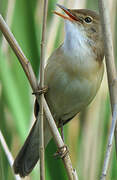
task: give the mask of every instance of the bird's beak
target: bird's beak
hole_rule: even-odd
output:
[[[81,24],[81,19],[75,16],[70,10],[71,9],[68,9],[62,5],[56,4],[56,5],[64,11],[68,16],[66,16],[62,14],[55,11],[53,12],[56,14],[65,19],[72,21],[74,20],[75,21],[79,21]]]

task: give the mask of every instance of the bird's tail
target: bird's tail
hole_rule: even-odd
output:
[[[24,177],[28,175],[32,170],[36,164],[39,158],[39,122],[40,121],[36,120],[26,140],[23,146],[19,152],[14,162],[13,167],[15,173],[21,175],[19,176]],[[45,144],[45,148],[46,146],[50,140],[52,136],[51,135],[51,134],[47,125],[46,126],[44,129],[44,134]]]

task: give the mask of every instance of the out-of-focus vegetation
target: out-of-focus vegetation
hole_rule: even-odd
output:
[[[111,117],[109,97],[106,73],[105,73],[102,85],[96,97],[89,107],[77,117],[65,126],[64,130],[65,132],[65,142],[68,144],[73,164],[73,166],[78,170],[79,180],[94,180],[99,179],[103,163],[110,123]],[[21,67],[11,49],[0,33],[0,128],[3,134],[11,152],[15,157],[27,135],[33,119],[33,103],[34,99],[32,95],[32,91]],[[0,12],[5,19],[25,54],[30,61],[37,77],[39,72],[40,52],[41,29],[42,23],[42,0],[4,0],[0,0]],[[47,28],[47,42],[46,59],[56,47],[60,45],[64,37],[64,21],[51,12],[56,8],[56,2],[63,4],[67,7],[72,8],[87,8],[98,11],[98,1],[88,0],[81,1],[79,0],[58,0],[60,1],[53,0],[49,1]],[[48,146],[46,150],[46,156],[45,160],[46,164],[46,179],[48,180],[67,179],[65,171],[61,160],[55,160],[53,157],[54,152],[56,151],[56,147],[53,141]],[[10,180],[14,179],[11,169],[1,146],[0,147],[0,179]],[[117,0],[109,0],[109,5],[107,2],[107,7],[110,11],[110,17],[112,28],[114,43],[114,47],[117,46],[116,40],[117,38],[116,28],[117,29]],[[114,145],[107,179],[117,180],[117,166],[115,150],[115,146]],[[36,180],[39,178],[38,170],[34,170],[28,179]],[[115,59],[117,59],[117,52],[115,48]]]

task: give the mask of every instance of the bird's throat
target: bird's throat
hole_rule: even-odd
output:
[[[63,46],[64,52],[64,53],[68,55],[68,56],[75,57],[80,57],[78,56],[82,57],[91,56],[93,55],[93,51],[90,45],[92,42],[93,44],[92,40],[91,40],[87,37],[85,32],[83,28],[79,26],[79,27],[71,22],[67,20],[65,22],[65,38],[62,48]]]

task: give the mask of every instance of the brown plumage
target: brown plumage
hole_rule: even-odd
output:
[[[68,16],[62,15],[56,12],[55,13],[65,19],[65,39],[63,44],[59,48],[54,51],[48,61],[47,65],[45,69],[45,85],[48,86],[48,91],[45,95],[48,104],[54,118],[58,126],[61,126],[61,121],[63,125],[71,119],[78,113],[82,110],[92,101],[96,94],[100,86],[102,80],[103,74],[103,58],[104,54],[103,50],[103,46],[99,16],[99,15],[92,11],[84,9],[80,10],[71,10],[59,5],[60,8],[63,9]],[[37,119],[32,128],[28,137],[19,153],[16,158],[14,162],[13,168],[15,173],[20,175],[20,176],[24,177],[30,173],[39,159],[39,150],[38,152],[39,144],[39,123]],[[44,128],[45,148],[52,137],[46,120],[45,123]],[[39,107],[36,106],[36,116]]]

